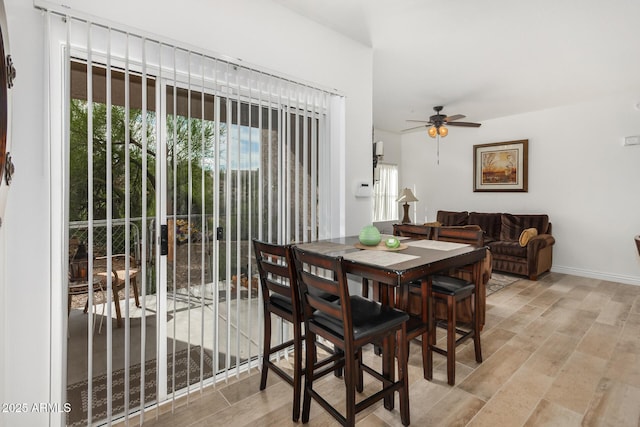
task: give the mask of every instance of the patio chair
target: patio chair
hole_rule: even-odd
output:
[[[126,285],[126,277],[129,276],[130,281],[130,285],[133,290],[136,307],[141,307],[139,300],[139,293],[137,283],[137,277],[139,270],[139,266],[137,261],[134,256],[129,256],[129,270],[126,269],[126,261],[127,255],[123,254],[116,254],[116,255],[96,257],[94,263],[94,275],[99,278],[103,289],[108,289],[107,274],[107,263],[110,257],[112,261],[111,277],[112,275],[112,293],[115,306],[117,322],[116,323],[118,328],[122,326],[122,317],[120,304],[119,291],[125,289]]]
[[[68,316],[71,312],[72,300],[74,296],[80,296],[87,295],[87,300],[85,304],[83,312],[87,313],[89,309],[89,300],[88,296],[90,289],[87,274],[88,263],[86,258],[73,260],[69,264],[68,300]],[[104,317],[106,299],[104,296],[104,289],[102,286],[102,281],[94,275],[92,282],[94,298],[95,303],[95,297],[98,293],[102,294],[103,303],[99,332],[100,334],[102,326],[102,321]],[[94,311],[94,329],[95,327],[95,318],[96,314]]]

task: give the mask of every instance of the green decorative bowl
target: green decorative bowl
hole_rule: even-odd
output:
[[[379,231],[374,225],[364,226],[359,235],[359,240],[362,245],[369,246],[375,246],[379,244],[381,240],[381,236]]]
[[[400,246],[400,242],[397,238],[393,237],[391,237],[387,239],[386,238],[385,243],[386,247],[391,249],[395,249],[399,247]]]

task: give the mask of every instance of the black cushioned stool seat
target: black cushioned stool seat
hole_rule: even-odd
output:
[[[438,275],[433,278],[432,287],[433,291],[443,295],[451,295],[459,297],[465,297],[471,295],[474,291],[475,286],[474,284],[461,279],[448,276],[442,276]]]
[[[353,323],[353,335],[355,340],[365,339],[370,336],[378,335],[389,328],[394,328],[399,327],[410,318],[406,313],[380,304],[371,300],[356,295],[350,297],[352,321]],[[330,330],[344,339],[343,333],[344,329],[344,324],[336,319],[322,312],[317,312],[313,322]],[[339,305],[339,300],[333,303]]]

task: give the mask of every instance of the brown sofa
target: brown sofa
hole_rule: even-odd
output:
[[[552,227],[547,214],[525,214],[493,213],[438,211],[436,220],[443,226],[456,226],[477,225],[484,231],[484,243],[491,249],[493,270],[526,276],[531,280],[537,280],[539,275],[550,270],[552,265],[552,249],[556,239],[551,235]],[[522,232],[535,227],[537,235],[529,239],[523,247],[520,243]]]

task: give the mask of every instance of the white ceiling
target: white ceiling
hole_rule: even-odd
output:
[[[376,128],[397,132],[413,126],[407,119],[425,119],[433,113],[432,106],[443,105],[445,115],[463,114],[467,116],[463,121],[480,121],[584,101],[618,93],[637,95],[640,99],[640,0],[540,0],[534,1],[492,0],[272,0],[373,49],[373,123]]]

